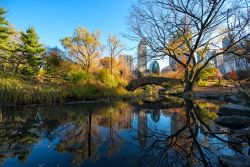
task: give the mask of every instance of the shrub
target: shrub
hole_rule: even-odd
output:
[[[79,82],[75,84],[73,84],[71,85],[68,91],[71,96],[81,100],[84,99],[92,99],[96,97],[98,97],[98,95],[100,91],[100,89],[97,84],[91,83]]]
[[[236,72],[234,71],[232,71],[226,74],[228,75],[230,79],[234,80],[238,80],[238,76]]]
[[[207,80],[212,77],[215,77],[219,75],[219,70],[218,72],[217,68],[213,67],[207,67],[205,68],[200,72],[199,77],[197,81],[198,82],[202,80]]]
[[[119,82],[118,81],[115,77],[114,75],[111,75],[109,70],[105,69],[101,70],[97,75],[97,80],[101,80],[101,81],[106,87],[111,88],[117,87]]]
[[[210,86],[208,85],[210,84],[206,81],[204,81],[200,80],[197,84],[197,86],[204,87]]]
[[[89,81],[93,78],[92,74],[86,72],[81,70],[76,71],[72,70],[66,74],[65,78],[68,82],[69,81],[73,83],[76,83],[80,81]]]

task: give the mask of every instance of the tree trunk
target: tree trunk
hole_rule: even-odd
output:
[[[111,56],[111,76],[113,73],[113,60]]]
[[[193,89],[193,83],[189,81],[184,83],[186,84],[185,85],[184,92],[192,91]]]
[[[185,83],[184,92],[192,91],[193,89],[193,87],[194,85],[192,81],[190,81],[189,77],[190,79],[189,74],[188,67],[186,67],[185,70],[185,75],[184,73],[185,77],[185,82],[184,80]]]

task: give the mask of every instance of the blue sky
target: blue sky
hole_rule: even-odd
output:
[[[128,48],[136,47],[138,42],[130,41],[121,35],[128,32],[128,29],[126,17],[129,14],[127,9],[137,0],[0,0],[0,5],[4,7],[8,11],[7,16],[8,21],[14,25],[17,30],[24,30],[31,26],[35,27],[40,37],[40,40],[45,44],[49,46],[57,46],[62,48],[59,40],[67,36],[72,35],[76,27],[81,26],[88,28],[90,31],[99,30],[102,32],[102,36],[101,40],[105,45],[109,34],[119,35],[124,45]],[[125,51],[126,54],[131,54],[136,56],[137,51],[135,49],[131,50]]]

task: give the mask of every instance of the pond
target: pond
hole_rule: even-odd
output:
[[[69,105],[16,108],[0,108],[0,166],[7,167],[24,166],[51,167],[82,166],[86,167],[95,166],[115,167],[152,166],[218,166],[218,155],[247,154],[248,145],[239,145],[230,140],[230,130],[219,126],[214,123],[213,119],[217,117],[217,113],[220,103],[214,102],[194,101],[185,101],[181,99],[174,105],[143,105],[132,105],[123,101],[108,103],[100,103]]]

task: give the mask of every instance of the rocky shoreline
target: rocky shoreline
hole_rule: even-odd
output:
[[[250,139],[250,108],[246,106],[237,104],[229,104],[221,107],[219,113],[218,112],[219,117],[214,120],[215,123],[219,125],[227,128],[230,129],[231,133],[229,137],[231,141],[241,144],[245,143],[249,143]],[[248,155],[223,155],[218,157],[220,165],[220,166],[225,167],[234,167],[238,166],[243,167],[249,167],[250,165],[250,157],[249,152],[248,150]]]

